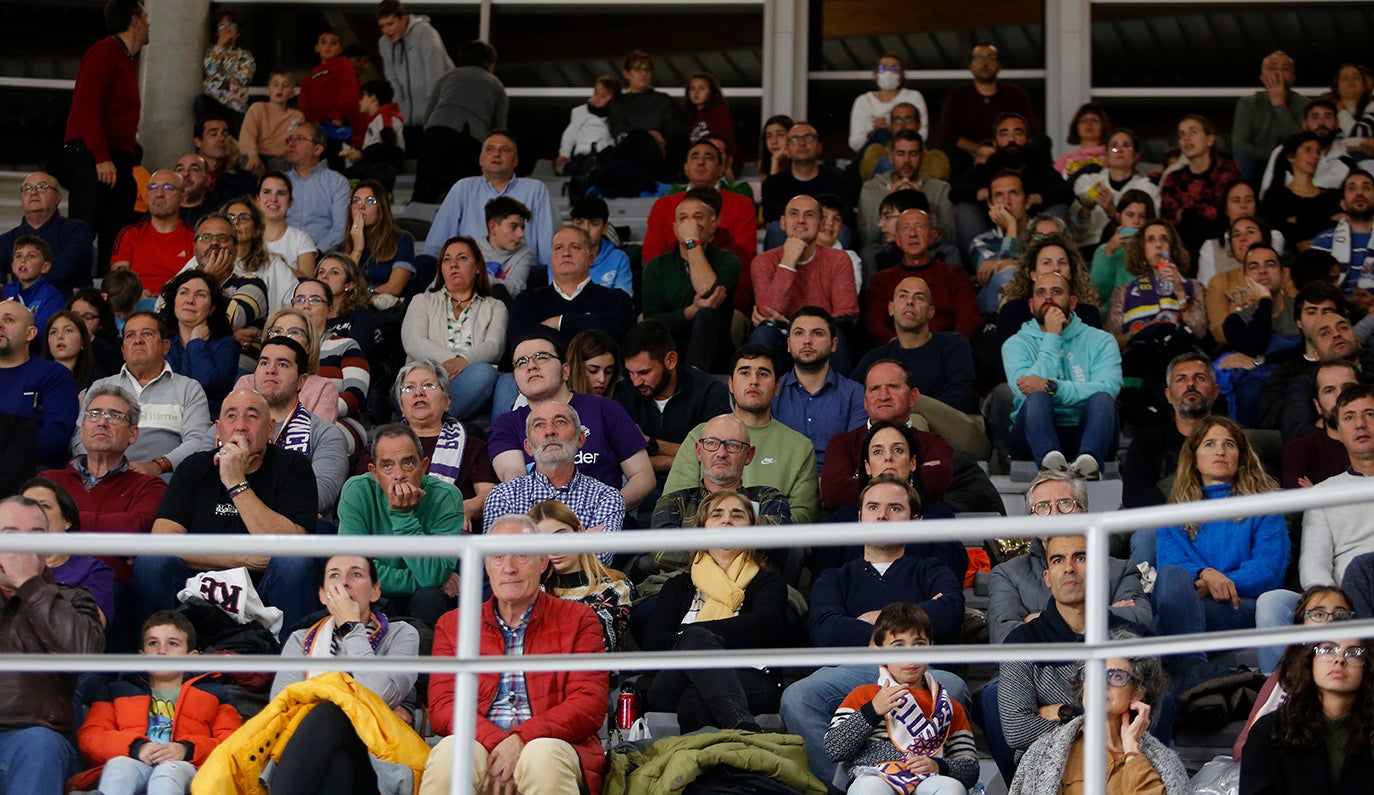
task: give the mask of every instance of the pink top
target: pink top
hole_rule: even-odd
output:
[[[333,380],[316,375],[308,375],[300,391],[299,400],[305,408],[313,414],[328,422],[333,422],[337,420],[339,396],[337,385]],[[243,375],[236,383],[233,389],[256,389],[253,374]]]

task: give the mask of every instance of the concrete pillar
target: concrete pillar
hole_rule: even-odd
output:
[[[1089,0],[1047,0],[1045,7],[1046,96],[1045,129],[1054,145],[1055,153],[1060,154],[1065,145],[1064,140],[1068,125],[1078,107],[1091,99],[1092,42],[1091,37],[1091,5]]]
[[[210,0],[144,0],[151,26],[150,44],[142,50],[140,84],[142,107],[139,138],[144,148],[144,164],[150,171],[173,166],[180,156],[193,149],[193,102],[200,89],[203,78],[203,55],[207,46]]]
[[[807,0],[773,0],[764,5],[763,79],[763,102],[761,110],[762,119],[777,114],[787,114],[800,119],[806,115],[809,64],[808,45],[809,22]]]

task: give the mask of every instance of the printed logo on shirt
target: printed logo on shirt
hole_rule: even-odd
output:
[[[777,459],[770,457],[766,457],[759,461],[760,466],[764,466],[769,465],[775,463]]]
[[[183,431],[183,416],[184,406],[177,404],[145,403],[142,407],[139,425],[140,430],[144,432],[152,430],[164,430],[179,434]]]
[[[238,516],[239,513],[236,507],[231,503],[227,504],[222,503],[215,505],[215,516]]]
[[[591,465],[596,464],[599,459],[599,453],[584,451],[579,451],[575,459],[575,465]]]

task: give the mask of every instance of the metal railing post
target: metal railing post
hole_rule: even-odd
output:
[[[453,709],[454,766],[450,790],[451,795],[461,795],[472,790],[473,768],[472,748],[475,740],[478,674],[470,669],[455,673],[455,694]],[[465,547],[461,559],[461,579],[459,591],[456,654],[457,659],[465,662],[475,660],[480,656],[480,637],[483,573],[483,554],[477,548]]]
[[[1105,791],[1106,773],[1106,701],[1105,660],[1084,654],[1084,734],[1085,738],[1084,779],[1089,791]],[[1085,645],[1094,652],[1106,642],[1110,596],[1108,589],[1109,560],[1108,553],[1110,534],[1101,524],[1093,524],[1086,529],[1087,556],[1085,606]],[[1105,789],[1097,790],[1098,783]]]

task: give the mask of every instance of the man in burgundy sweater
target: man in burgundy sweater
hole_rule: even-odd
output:
[[[927,213],[921,210],[907,210],[898,217],[894,241],[903,254],[903,260],[895,266],[878,271],[866,287],[863,302],[863,330],[874,345],[884,344],[895,338],[895,331],[886,307],[893,299],[896,286],[906,278],[919,276],[928,286],[934,312],[929,322],[931,331],[955,331],[971,339],[982,329],[983,319],[971,279],[963,269],[935,259],[930,246],[939,234]]]
[[[138,82],[138,52],[149,42],[149,19],[141,0],[109,0],[104,9],[106,28],[112,34],[89,47],[80,61],[64,138],[63,162],[69,195],[69,215],[91,224],[99,239],[96,269],[102,276],[107,270],[112,249],[119,230],[131,219],[137,191],[132,173],[141,105]]]

